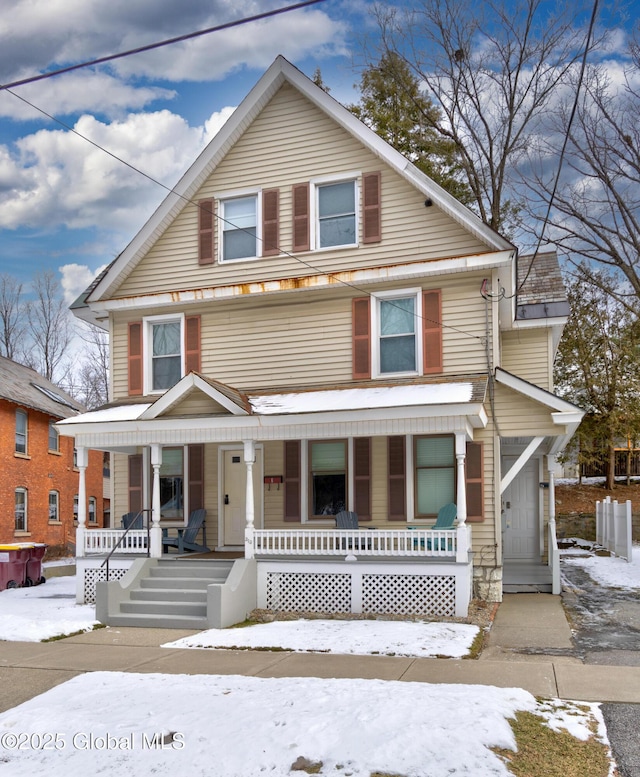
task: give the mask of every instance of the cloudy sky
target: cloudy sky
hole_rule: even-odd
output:
[[[78,70],[0,92],[0,270],[27,283],[34,273],[47,269],[59,272],[69,300],[86,287],[95,272],[123,249],[166,194],[166,190],[113,157],[119,157],[168,187],[175,183],[279,53],[311,77],[318,66],[333,96],[346,103],[355,101],[357,51],[364,33],[375,34],[370,0],[324,0],[315,5],[94,67]],[[132,0],[3,0],[0,12],[0,83],[7,84],[46,72],[295,4],[296,0]]]

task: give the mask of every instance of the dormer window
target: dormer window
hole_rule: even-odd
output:
[[[347,181],[317,186],[317,248],[324,248],[338,246],[353,245],[357,243],[356,206],[356,186],[355,181]]]

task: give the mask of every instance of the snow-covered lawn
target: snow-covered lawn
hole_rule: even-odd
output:
[[[581,552],[576,548],[561,552],[565,556],[562,564],[569,564],[579,566],[585,569],[592,579],[600,585],[607,587],[616,588],[640,589],[640,544],[634,544],[632,548],[632,560],[629,562],[622,558],[591,555],[584,557],[577,555]],[[590,544],[579,539],[580,544],[587,546]]]
[[[511,775],[489,747],[516,748],[508,721],[519,709],[538,713],[585,739],[588,735],[588,719],[596,719],[602,738],[606,736],[597,705],[541,704],[528,691],[490,687],[428,684],[351,679],[269,678],[107,673],[83,674],[5,713],[0,715],[0,763],[12,777],[53,774],[75,777],[107,773],[123,777],[175,775],[229,777],[251,777],[263,774],[273,777],[291,777],[291,766],[301,758],[309,765],[322,763],[321,777],[367,777],[374,772],[420,777],[448,777],[452,775]]]

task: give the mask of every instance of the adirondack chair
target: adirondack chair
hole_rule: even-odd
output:
[[[169,536],[169,529],[163,529],[163,539],[162,537],[163,548],[176,547],[179,553],[188,551],[204,553],[211,551],[206,545],[206,537],[203,526],[206,513],[206,509],[198,509],[191,512],[186,528],[177,528],[177,537],[173,537]],[[202,528],[204,545],[197,542],[198,535]]]
[[[448,503],[439,510],[435,524],[426,528],[433,530],[446,530],[453,529],[457,515],[457,506],[453,503]],[[441,550],[445,551],[445,538],[440,539]],[[427,539],[427,549],[431,550],[432,544],[431,540]]]
[[[130,512],[123,515],[121,521],[121,525],[123,529],[143,529],[143,515],[141,512],[137,512],[133,511],[135,512]]]
[[[358,520],[357,512],[345,511],[341,511],[335,515],[336,527],[338,529],[359,529]]]

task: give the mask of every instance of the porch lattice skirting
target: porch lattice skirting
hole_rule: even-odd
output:
[[[470,565],[447,563],[442,564],[370,563],[360,561],[349,563],[307,562],[302,563],[283,561],[274,562],[260,561],[258,565],[258,607],[276,611],[381,614],[445,616],[467,616],[470,598],[472,570]]]

